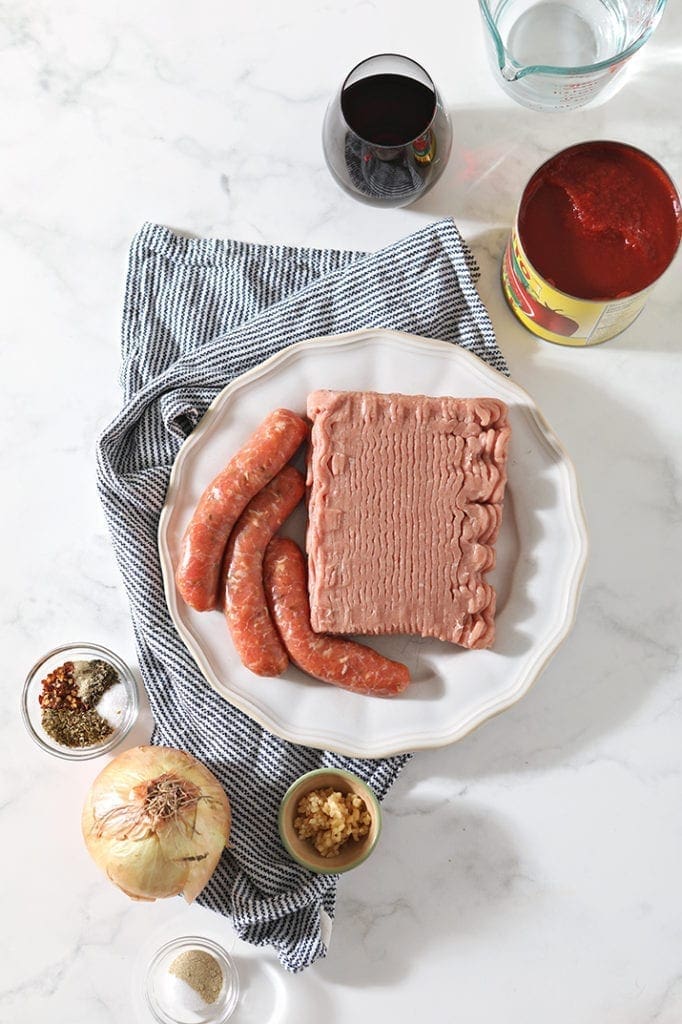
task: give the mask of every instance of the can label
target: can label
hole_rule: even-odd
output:
[[[502,266],[502,284],[506,299],[512,310],[527,329],[546,340],[560,344],[577,347],[598,344],[618,334],[633,322],[644,306],[651,287],[625,298],[606,301],[579,299],[557,290],[537,273],[525,254],[516,226],[512,232],[504,254]]]
[[[423,165],[427,165],[431,163],[435,157],[436,153],[436,139],[434,133],[429,129],[413,142],[412,146],[414,158],[416,162]]]

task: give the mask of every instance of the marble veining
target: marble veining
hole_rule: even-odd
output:
[[[344,1024],[352,1019],[464,1021],[468,1024],[678,1024],[682,1019],[680,863],[682,859],[682,699],[680,695],[682,367],[679,354],[680,256],[657,286],[643,314],[622,336],[592,351],[574,351],[538,342],[509,315],[499,287],[499,259],[525,182],[540,162],[570,142],[603,136],[645,148],[682,182],[682,137],[678,129],[682,12],[672,1],[618,94],[592,108],[565,114],[537,114],[517,106],[498,89],[487,63],[476,4],[421,5],[391,0],[235,5],[123,0],[107,8],[82,1],[15,0],[0,6],[3,183],[0,216],[3,305],[0,348],[3,508],[0,644],[6,659],[0,708],[3,952],[0,958],[0,1024],[150,1024],[141,994],[145,966],[155,949],[173,935],[199,933],[222,942],[236,957],[245,993],[234,1021]],[[576,463],[591,535],[590,563],[575,628],[526,699],[458,743],[416,755],[387,798],[381,845],[364,866],[341,879],[329,957],[299,977],[284,975],[271,951],[241,944],[225,920],[178,900],[136,905],[107,883],[86,854],[78,829],[82,800],[101,763],[70,764],[48,758],[25,735],[17,707],[27,669],[49,648],[76,638],[102,643],[134,664],[134,646],[126,600],[98,502],[94,478],[94,439],[118,408],[119,329],[128,242],[144,220],[157,221],[192,235],[364,250],[374,250],[441,216],[453,216],[481,264],[480,290],[515,380],[531,392]],[[383,211],[356,204],[335,187],[324,164],[319,133],[326,104],[348,70],[371,52],[408,52],[430,70],[451,113],[454,137],[452,159],[436,188],[409,210]],[[152,725],[145,703],[129,742],[146,742]]]

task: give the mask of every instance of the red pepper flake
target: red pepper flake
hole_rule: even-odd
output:
[[[42,709],[54,709],[85,710],[85,706],[79,695],[79,689],[75,679],[73,662],[67,661],[47,676],[42,682],[42,690],[37,699]]]

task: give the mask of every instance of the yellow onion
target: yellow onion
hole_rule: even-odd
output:
[[[82,813],[82,830],[86,845],[95,862],[120,889],[133,899],[150,901],[181,894],[190,904],[203,889],[213,872],[228,841],[231,819],[229,801],[220,783],[208,769],[188,753],[168,747],[142,746],[126,750],[105,767],[92,784]]]

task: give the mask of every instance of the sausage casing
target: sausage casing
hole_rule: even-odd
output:
[[[267,547],[264,560],[264,587],[271,613],[291,660],[300,668],[316,678],[358,693],[379,696],[391,696],[401,692],[409,685],[410,678],[407,666],[384,657],[372,649],[354,641],[313,632],[310,623],[310,611],[307,587],[305,559],[299,547],[291,539],[274,537]]]
[[[279,471],[288,462],[308,434],[308,426],[301,417],[287,409],[277,409],[267,417],[202,494],[182,540],[179,563],[175,575],[177,589],[187,604],[199,611],[210,610],[218,606],[221,600],[219,589],[221,566],[229,536],[235,523],[248,503]]]
[[[273,536],[298,504],[305,493],[305,478],[292,466],[286,466],[251,500],[237,522],[232,532],[225,557],[225,613],[234,645],[243,664],[253,672],[262,676],[278,676],[288,666],[289,657],[270,615],[263,585],[263,561],[266,548]]]

